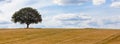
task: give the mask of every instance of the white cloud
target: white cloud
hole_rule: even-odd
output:
[[[28,5],[25,5],[31,7],[36,8],[40,8],[53,5],[52,1],[50,0],[27,0],[29,1],[25,3]]]
[[[120,16],[107,17],[99,18],[98,18],[84,14],[79,13],[81,14],[75,14],[71,13],[73,14],[69,13],[71,14],[61,14],[54,16],[47,18],[49,17],[45,18],[48,20],[42,21],[45,23],[43,24],[45,28],[53,28],[51,27],[56,28],[82,28],[80,27],[85,28],[119,28],[120,24]]]
[[[11,2],[7,3],[9,2],[3,2],[3,4],[0,4],[1,5],[0,10],[2,11],[2,15],[1,13],[0,15],[1,19],[0,17],[0,22],[7,21],[5,22],[10,22],[11,20],[11,18],[12,14],[20,8],[22,8],[27,0],[26,1],[18,0],[11,0]],[[6,1],[8,0],[4,0]],[[7,26],[7,25],[6,24],[6,26]]]
[[[53,2],[59,5],[81,5],[87,2],[92,2],[94,6],[95,5],[101,5],[105,3],[107,1],[105,0],[53,0]]]
[[[89,1],[90,0],[53,0],[53,2],[59,5],[80,5]]]
[[[0,0],[0,3],[9,3],[13,0]]]
[[[1,9],[0,11],[0,15],[2,13]]]
[[[116,8],[120,8],[120,2],[112,2],[111,7]]]
[[[76,27],[78,28],[79,27],[84,27],[88,26],[87,23],[90,19],[91,21],[91,17],[84,14],[61,14],[54,16],[51,18],[46,18],[49,19],[44,22],[45,27],[48,27],[46,28],[51,27],[55,27],[60,28],[58,27],[64,28],[66,28],[69,27],[67,28]]]
[[[105,3],[107,1],[105,0],[93,0],[93,5],[101,5]]]

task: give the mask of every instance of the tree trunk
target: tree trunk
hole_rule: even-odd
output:
[[[26,28],[29,28],[29,24],[28,23]]]

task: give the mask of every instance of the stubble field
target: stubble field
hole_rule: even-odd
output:
[[[55,29],[50,28],[52,29],[48,28],[44,28],[46,29],[0,29],[0,44],[120,44],[120,30],[112,29],[93,29],[89,28],[83,29],[66,29],[60,28],[62,29],[58,28],[58,29],[53,28]]]

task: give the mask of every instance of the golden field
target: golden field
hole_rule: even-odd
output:
[[[82,29],[67,29],[59,28],[57,29],[53,28],[55,29],[50,28],[46,28],[44,29],[0,29],[0,44],[120,44],[120,30],[116,29],[94,29],[90,28]]]

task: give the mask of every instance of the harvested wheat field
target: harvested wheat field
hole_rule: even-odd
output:
[[[84,29],[49,29],[45,28],[47,29],[1,29],[0,32],[0,44],[120,44],[120,30],[110,29],[92,29],[88,28]]]

